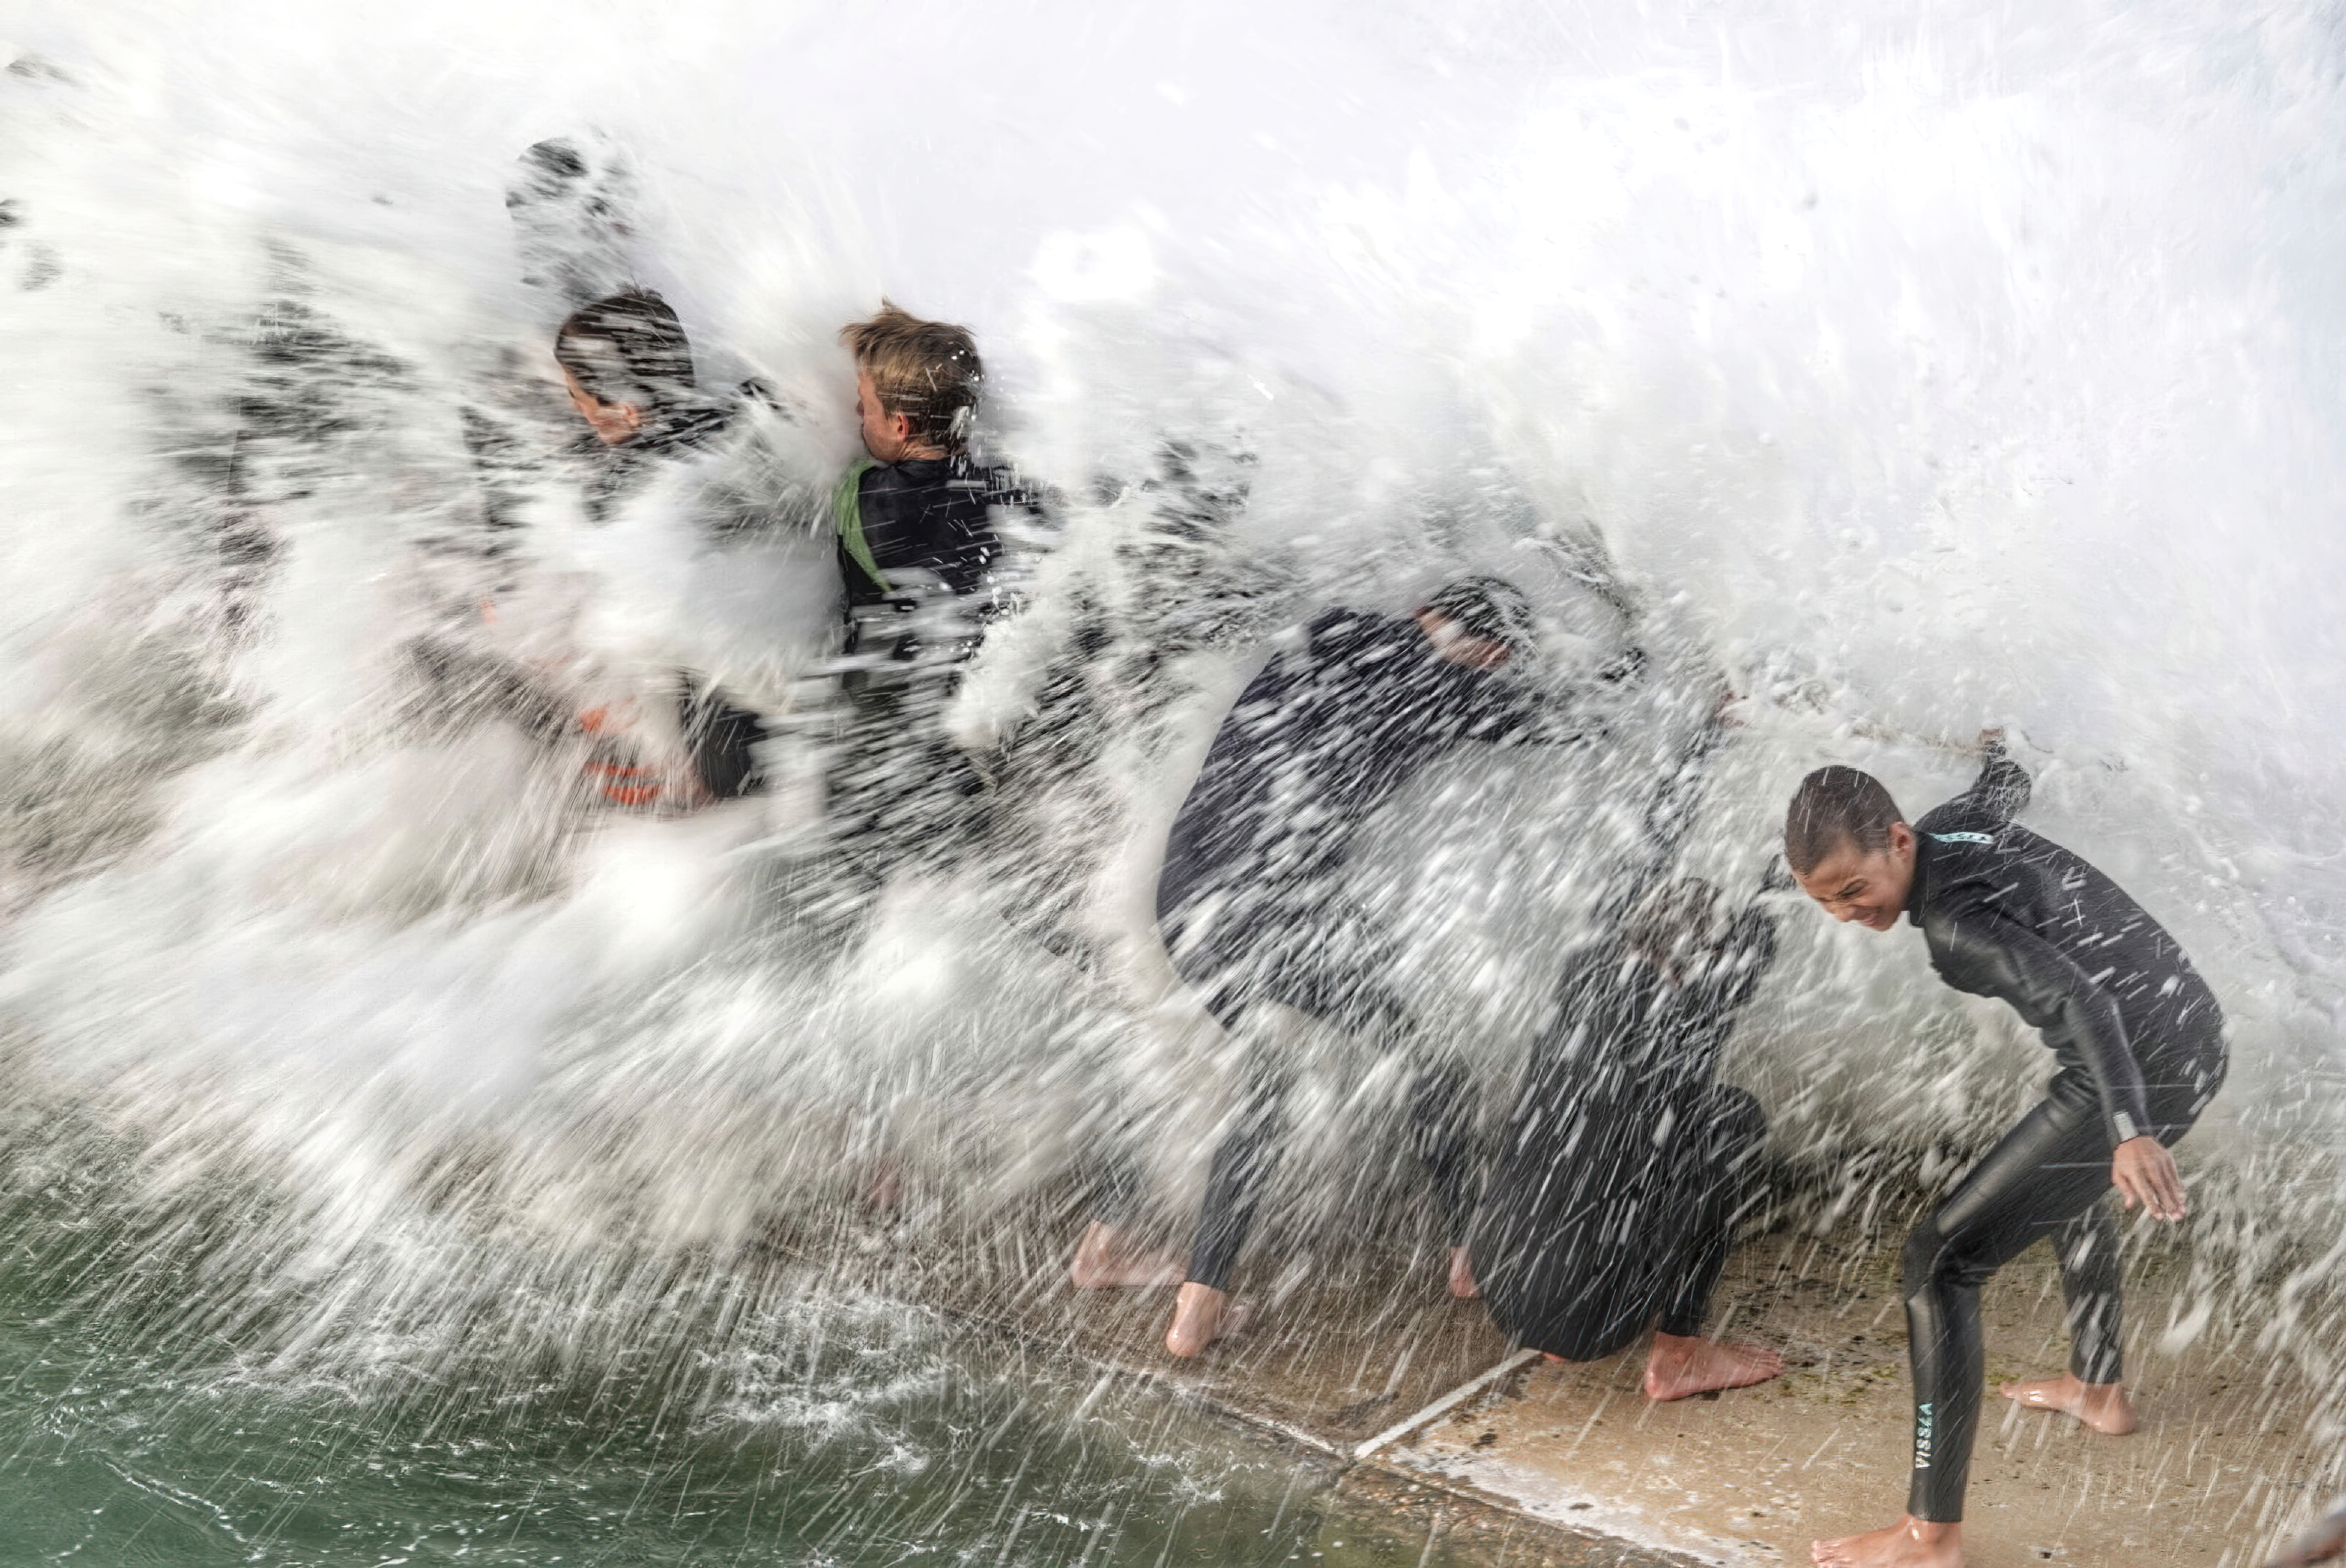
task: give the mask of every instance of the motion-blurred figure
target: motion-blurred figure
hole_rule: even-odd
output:
[[[1423,1047],[1404,1001],[1387,983],[1394,942],[1378,921],[1342,893],[1341,874],[1354,838],[1372,815],[1424,766],[1459,743],[1581,739],[1534,702],[1531,688],[1496,673],[1532,640],[1529,605],[1518,589],[1496,578],[1474,577],[1445,585],[1407,619],[1332,609],[1294,632],[1230,709],[1171,829],[1158,889],[1158,921],[1176,972],[1200,993],[1216,1022],[1250,1041],[1249,1079],[1235,1123],[1215,1153],[1192,1254],[1166,1345],[1175,1356],[1194,1356],[1236,1323],[1225,1316],[1230,1275],[1283,1148],[1290,1066],[1268,1035],[1261,1007],[1274,1003],[1351,1032],[1402,1040],[1413,1064],[1409,1109],[1413,1147],[1429,1172],[1450,1228],[1454,1292],[1474,1295],[1463,1244],[1478,1175],[1469,1140],[1465,1073],[1458,1062]],[[1079,1284],[1136,1284],[1154,1276],[1151,1261],[1124,1257],[1114,1194],[1078,1247],[1074,1273]]]
[[[582,135],[538,141],[523,153],[506,188],[505,204],[515,229],[524,282],[538,292],[548,322],[586,303],[623,291],[634,281],[627,249],[635,229],[630,212],[635,185],[626,160],[600,137]]]
[[[2029,778],[1991,738],[1983,773],[1971,789],[1909,825],[1878,779],[1845,766],[1821,769],[1804,779],[1787,814],[1784,856],[1803,889],[1837,919],[1888,932],[1902,913],[1923,930],[1933,968],[1954,989],[2004,1000],[2044,1036],[2060,1064],[2045,1099],[1968,1173],[1906,1241],[1902,1273],[1914,1382],[1915,1422],[1908,1516],[1887,1529],[1814,1545],[1820,1564],[1959,1564],[1962,1509],[1984,1376],[1979,1288],[2000,1267],[2041,1238],[2055,1245],[2073,1344],[2068,1375],[2005,1385],[2001,1392],[2023,1405],[2064,1412],[2106,1434],[2131,1432],[2137,1419],[2121,1380],[2119,1235],[2101,1196],[2115,1184],[2126,1202],[2168,1222],[2184,1218],[2187,1195],[2168,1147],[2187,1133],[2222,1085],[2229,1060],[2222,1014],[2210,990],[2172,937],[2112,880],[2071,852],[2010,822],[2029,796]]]
[[[689,343],[674,311],[654,291],[632,290],[580,306],[562,322],[554,348],[573,404],[590,431],[577,451],[587,468],[586,511],[589,523],[604,524],[673,464],[709,453],[734,420],[735,405],[698,391]],[[594,763],[607,797],[618,805],[686,808],[750,793],[760,779],[755,748],[766,734],[759,715],[730,701],[704,677],[681,671],[667,699],[591,708],[580,721],[600,749]]]
[[[1653,886],[1631,910],[1621,937],[1578,952],[1563,973],[1557,1018],[1536,1040],[1473,1228],[1472,1261],[1494,1322],[1519,1343],[1571,1361],[1615,1355],[1660,1318],[1644,1379],[1647,1395],[1660,1401],[1763,1381],[1782,1372],[1782,1359],[1768,1349],[1708,1340],[1700,1335],[1766,1136],[1766,1117],[1749,1092],[1713,1082],[1719,1051],[1776,954],[1773,920],[1755,904],[1722,920],[1716,889],[1694,878]]]
[[[1035,502],[1008,468],[978,463],[968,449],[984,373],[974,341],[964,327],[923,321],[884,302],[879,314],[842,330],[858,372],[858,420],[867,456],[853,463],[834,491],[831,511],[846,607],[843,697],[827,814],[833,835],[867,871],[866,882],[907,859],[950,860],[977,824],[974,801],[984,783],[972,759],[944,733],[944,710],[988,624],[1008,606],[998,572],[1004,522],[1035,512]]]

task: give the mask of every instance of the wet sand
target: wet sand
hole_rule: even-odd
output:
[[[1160,1350],[1171,1290],[1076,1292],[1037,1236],[996,1235],[991,1247],[920,1252],[952,1262],[904,1262],[891,1286],[1112,1369],[1160,1380],[1348,1465],[1337,1505],[1441,1539],[1446,1551],[1495,1564],[1806,1563],[1810,1541],[1890,1523],[1902,1510],[1909,1412],[1903,1326],[1895,1294],[1896,1237],[1770,1235],[1739,1248],[1722,1288],[1713,1328],[1782,1350],[1791,1370],[1770,1385],[1657,1406],[1642,1397],[1643,1344],[1603,1362],[1558,1367],[1534,1359],[1362,1458],[1360,1446],[1511,1358],[1479,1305],[1448,1297],[1434,1257],[1352,1257],[1328,1271],[1373,1284],[1335,1288],[1259,1264],[1239,1284],[1258,1312],[1245,1332],[1187,1364]],[[2247,1360],[2220,1361],[2204,1340],[2172,1354],[2161,1346],[2168,1314],[2156,1264],[2130,1278],[2129,1372],[2143,1425],[2116,1439],[1995,1397],[1996,1380],[2058,1372],[2067,1347],[2049,1251],[2040,1247],[2004,1271],[1986,1292],[1989,1388],[1966,1512],[1966,1555],[1971,1563],[2250,1568],[2310,1521],[2337,1484],[2338,1445],[2320,1437],[2321,1401],[2311,1389],[2263,1385]]]

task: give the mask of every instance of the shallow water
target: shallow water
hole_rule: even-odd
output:
[[[622,1362],[586,1377],[462,1376],[406,1394],[144,1355],[14,1292],[0,1309],[0,1481],[10,1499],[0,1523],[0,1561],[199,1563],[658,1563],[743,1560],[797,1564],[1446,1563],[1445,1553],[1325,1520],[1317,1501],[1333,1471],[1148,1389],[1100,1381],[882,1299],[807,1304],[736,1339],[729,1367],[688,1401]]]

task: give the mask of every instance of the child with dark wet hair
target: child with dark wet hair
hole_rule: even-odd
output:
[[[2045,1098],[1968,1171],[1906,1239],[1902,1278],[1914,1386],[1914,1434],[1906,1517],[1881,1531],[1813,1544],[1814,1560],[1835,1568],[1955,1568],[1962,1563],[1961,1520],[1984,1376],[1980,1288],[2002,1266],[2041,1239],[2054,1245],[2072,1335],[2071,1369],[2065,1376],[2005,1384],[2001,1392],[2023,1406],[2063,1412],[2107,1435],[2132,1431],[2137,1417],[2122,1381],[2120,1237],[2104,1198],[2112,1189],[2160,1220],[2181,1221],[2188,1206],[2170,1146],[2188,1132],[2224,1083],[2229,1059],[2223,1016],[2214,994],[2178,943],[2141,905],[2096,866],[2011,820],[2030,799],[2030,779],[1990,733],[1980,776],[1969,790],[1909,823],[1880,780],[1849,767],[1821,768],[1804,778],[1786,813],[1785,859],[1802,889],[1837,920],[1888,932],[1904,918],[1922,930],[1933,969],[1953,989],[2005,1001],[2044,1036],[2058,1064]]]
[[[638,474],[655,458],[706,449],[732,423],[733,404],[702,395],[696,384],[690,345],[676,312],[655,291],[636,289],[585,304],[574,311],[557,329],[554,353],[574,406],[602,446],[627,451],[614,456],[607,471],[625,477]],[[605,507],[627,486],[624,482],[607,487]]]
[[[588,426],[592,442],[579,453],[590,465],[585,502],[589,523],[606,524],[628,499],[651,484],[664,467],[710,451],[736,420],[737,404],[707,396],[697,387],[690,342],[676,312],[654,290],[632,289],[577,307],[558,327],[554,350],[573,405]],[[632,716],[609,708],[593,709],[581,719],[597,753],[592,767],[607,799],[627,806],[693,806],[749,794],[760,783],[756,748],[767,733],[759,715],[731,700],[704,676],[679,670],[673,683],[674,711]],[[678,777],[634,758],[644,748],[629,743],[629,731],[643,730],[646,738],[670,728],[670,719],[689,763]]]
[[[1463,743],[1577,742],[1586,731],[1538,706],[1534,687],[1502,677],[1501,668],[1533,647],[1533,617],[1525,596],[1505,580],[1480,575],[1443,585],[1407,617],[1334,608],[1293,631],[1230,709],[1170,830],[1157,891],[1158,918],[1175,972],[1193,987],[1216,1022],[1251,1047],[1240,1109],[1216,1151],[1167,1347],[1175,1356],[1194,1356],[1237,1325],[1229,1293],[1234,1267],[1287,1143],[1290,1068],[1262,1022],[1274,1003],[1355,1033],[1394,1040],[1411,1065],[1410,1135],[1449,1225],[1454,1293],[1474,1294],[1463,1243],[1477,1183],[1465,1073],[1454,1055],[1429,1045],[1392,980],[1393,939],[1342,885],[1349,853],[1370,819],[1422,769]],[[1131,1252],[1125,1239],[1128,1183],[1112,1182],[1070,1268],[1079,1286],[1145,1284],[1162,1277],[1166,1264]]]
[[[1776,954],[1773,921],[1756,904],[1722,917],[1716,889],[1695,878],[1659,882],[1633,904],[1619,937],[1582,952],[1565,969],[1556,1019],[1536,1040],[1474,1226],[1471,1256],[1494,1322],[1519,1343],[1571,1361],[1615,1355],[1658,1320],[1643,1381],[1647,1397],[1662,1401],[1763,1381],[1782,1372],[1782,1359],[1768,1349],[1707,1339],[1701,1332],[1739,1219],[1750,1203],[1767,1120],[1749,1092],[1714,1082],[1719,1054]]]

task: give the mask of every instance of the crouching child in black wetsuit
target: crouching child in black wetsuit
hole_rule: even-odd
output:
[[[1688,878],[1657,886],[1633,907],[1621,937],[1577,954],[1560,980],[1558,1016],[1536,1041],[1472,1232],[1474,1268],[1494,1323],[1519,1343],[1570,1361],[1613,1356],[1660,1319],[1643,1381],[1647,1396],[1661,1401],[1763,1381],[1783,1371],[1781,1357],[1763,1349],[1704,1339],[1700,1333],[1766,1139],[1766,1117],[1749,1092],[1713,1082],[1719,1054],[1776,953],[1773,921],[1755,904],[1722,921],[1714,888]]]
[[[675,312],[654,291],[632,290],[580,306],[557,330],[555,352],[573,404],[592,433],[579,452],[589,466],[585,508],[590,523],[604,524],[667,465],[707,452],[728,431],[735,408],[696,389],[690,344]],[[750,794],[760,782],[754,748],[766,735],[759,716],[730,702],[708,681],[688,671],[676,676],[672,709],[650,723],[631,723],[599,708],[580,719],[600,753],[592,764],[607,798],[620,805],[688,808]],[[629,744],[619,733],[627,729],[668,730],[671,727],[687,760],[681,769],[664,769],[643,759],[665,748]]]
[[[2028,1407],[2063,1411],[2107,1434],[2132,1431],[2136,1416],[2122,1385],[2119,1235],[2102,1196],[2115,1185],[2125,1203],[2172,1222],[2186,1215],[2186,1192],[2168,1148],[2189,1130],[2223,1083],[2229,1057],[2221,1013],[2209,989],[2173,938],[2113,881],[2080,858],[2009,821],[2029,795],[2027,776],[1991,741],[1985,768],[1974,788],[1909,825],[1879,780],[1847,767],[1822,768],[1804,779],[1787,815],[1785,858],[1804,890],[1837,919],[1888,932],[1902,913],[1923,931],[1933,968],[1954,989],[2004,1000],[2053,1047],[2059,1066],[2045,1099],[1974,1166],[1907,1239],[1902,1278],[1914,1380],[1915,1424],[1908,1517],[1886,1529],[1814,1546],[1820,1564],[1951,1566],[1962,1563],[1960,1521],[1984,1380],[1979,1288],[2002,1265],[2041,1238],[2055,1244],[2073,1346],[2068,1375],[2004,1386],[2003,1394]]]
[[[1476,1184],[1464,1068],[1418,1042],[1406,1002],[1387,983],[1394,943],[1380,923],[1343,891],[1341,873],[1364,822],[1428,762],[1464,741],[1579,740],[1580,730],[1550,722],[1526,687],[1495,673],[1530,642],[1530,606],[1517,589],[1495,578],[1472,578],[1443,587],[1409,618],[1332,609],[1302,626],[1243,692],[1223,723],[1170,831],[1157,895],[1158,921],[1175,972],[1199,993],[1215,1021],[1232,1033],[1260,1031],[1259,1003],[1278,1003],[1350,1032],[1402,1037],[1415,1064],[1410,1093],[1411,1138],[1449,1222],[1454,1293],[1474,1295],[1463,1242]],[[1225,1316],[1231,1273],[1286,1139],[1287,1068],[1265,1040],[1255,1038],[1241,1108],[1213,1156],[1195,1243],[1166,1345],[1175,1356],[1193,1356],[1237,1323]],[[1121,1256],[1119,1195],[1112,1190],[1078,1248],[1073,1271],[1078,1284],[1143,1284],[1156,1270]]]
[[[945,709],[987,624],[1007,607],[998,572],[1004,515],[1034,512],[1035,504],[1009,468],[977,463],[968,447],[984,372],[966,328],[921,320],[885,302],[878,315],[842,330],[858,372],[857,412],[865,452],[837,484],[831,506],[847,616],[842,682],[845,703],[827,814],[833,837],[866,857],[948,859],[964,848],[978,820],[971,801],[983,786],[974,763],[944,733]]]

